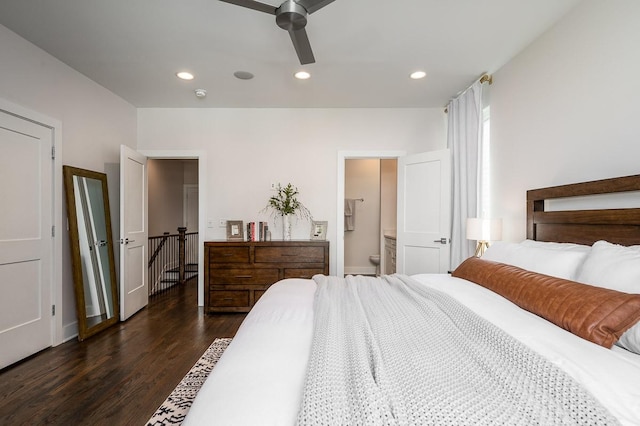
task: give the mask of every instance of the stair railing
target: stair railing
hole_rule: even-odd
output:
[[[149,237],[149,239],[150,243],[152,239],[161,238],[155,249],[150,257],[148,264],[149,269],[153,265],[158,255],[164,246],[166,242],[170,235],[170,233],[168,232],[164,232],[162,237]],[[151,243],[150,245],[149,243],[150,247],[151,249]]]
[[[178,229],[179,235],[178,239],[179,245],[179,278],[178,280],[179,284],[184,284],[185,280],[185,251],[186,233],[187,227],[179,227]]]
[[[149,262],[149,296],[153,295],[173,287],[178,284],[183,284],[190,279],[197,276],[198,242],[198,232],[187,233],[187,228],[180,227],[177,234],[170,234],[167,232],[160,236],[149,237],[149,253],[152,253]]]

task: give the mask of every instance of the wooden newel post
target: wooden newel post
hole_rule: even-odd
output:
[[[179,243],[179,281],[178,279],[179,284],[185,284],[185,269],[186,247],[186,233],[187,227],[178,227],[178,231],[179,235],[178,239]]]

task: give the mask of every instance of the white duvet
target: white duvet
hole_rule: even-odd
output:
[[[287,279],[274,284],[258,302],[247,316],[241,327],[200,391],[183,424],[187,426],[200,425],[227,425],[231,426],[254,425],[294,425],[300,403],[311,342],[313,319],[313,298],[316,285],[313,280]],[[582,339],[518,307],[495,293],[467,281],[444,275],[426,275],[413,276],[421,283],[447,293],[553,362],[577,380],[625,425],[640,425],[640,356],[620,349],[609,350]]]

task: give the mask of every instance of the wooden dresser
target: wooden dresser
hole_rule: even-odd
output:
[[[316,274],[329,274],[329,241],[299,241],[237,242],[219,241],[205,242],[205,273],[204,277],[205,293],[205,309],[206,313],[221,312],[248,312],[270,285],[283,278],[310,278]]]

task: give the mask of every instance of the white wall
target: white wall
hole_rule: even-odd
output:
[[[300,199],[312,212],[314,219],[328,221],[328,238],[331,242],[331,272],[335,273],[336,253],[335,249],[337,172],[337,151],[405,150],[410,153],[441,149],[446,146],[446,126],[443,109],[164,109],[144,108],[138,110],[138,150],[202,150],[206,152],[208,176],[206,218],[214,220],[214,227],[206,230],[205,239],[225,239],[225,229],[217,226],[218,219],[251,221],[266,220],[269,216],[260,213],[271,194],[269,187],[271,182],[292,183],[300,189]],[[293,229],[293,238],[309,239],[310,223],[298,223]],[[270,221],[274,239],[281,238],[281,224]]]
[[[136,147],[136,111],[134,107],[97,84],[4,27],[0,25],[0,98],[49,117],[60,122],[62,127],[61,155],[63,164],[104,172],[107,165],[119,162],[119,145],[123,144]],[[72,336],[75,331],[76,318],[68,233],[64,227],[57,235],[62,239],[62,256],[57,258],[60,264],[55,268],[62,268],[62,304],[57,310],[62,316],[65,338]],[[66,210],[58,198],[55,207],[66,225]],[[62,182],[61,170],[57,170],[55,186],[61,194]]]
[[[504,218],[504,240],[516,241],[525,238],[525,191],[529,189],[640,173],[640,54],[640,3],[636,0],[586,0],[554,27],[494,74],[494,83],[491,87],[491,120],[493,213]]]

